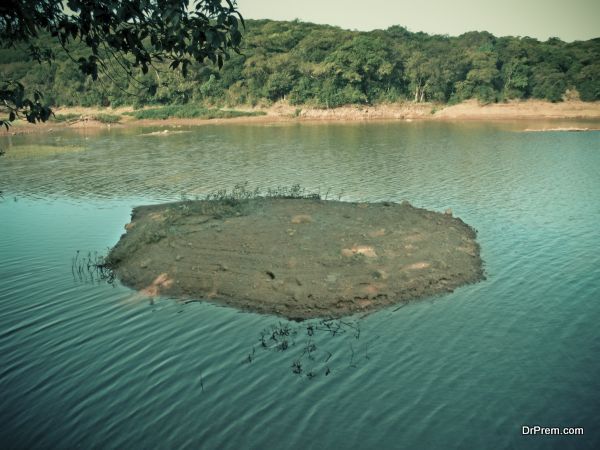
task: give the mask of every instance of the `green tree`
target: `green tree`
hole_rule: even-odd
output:
[[[437,67],[435,63],[422,52],[416,50],[408,59],[406,65],[406,71],[410,81],[409,88],[411,93],[414,94],[414,102],[421,102],[425,101],[427,92],[429,88],[431,81],[435,74]]]
[[[537,67],[533,75],[533,84],[532,93],[533,97],[548,100],[552,102],[557,102],[561,101],[567,87],[567,78],[565,73],[549,64],[543,64]]]
[[[342,45],[325,60],[330,63],[330,75],[335,78],[339,87],[343,90],[348,87],[352,88],[349,92],[358,92],[359,96],[351,95],[362,102],[371,103],[384,97],[385,93],[391,88],[394,78],[401,76],[400,70],[389,51],[389,47],[382,39],[368,35],[358,35],[350,41]]]
[[[220,82],[214,74],[211,74],[208,80],[200,86],[200,92],[203,99],[208,100],[213,102],[222,98],[224,91],[222,86]]]
[[[500,74],[502,89],[500,97],[504,100],[515,98],[524,98],[529,94],[530,90],[531,62],[529,59],[527,51],[527,41],[519,38],[509,37],[499,38],[497,46],[499,56]]]
[[[497,53],[488,50],[482,51],[478,50],[470,53],[471,64],[471,68],[468,72],[465,80],[457,83],[457,92],[461,99],[465,99],[475,97],[480,101],[486,103],[493,102],[496,98],[497,87],[499,80],[499,71],[497,68]]]
[[[561,101],[565,92],[568,87],[572,86],[573,80],[568,76],[569,69],[575,62],[565,43],[556,38],[551,38],[543,44],[534,46],[530,50],[530,59],[534,61],[535,65],[532,70],[531,83],[531,93],[533,97],[548,100],[553,102],[557,102]]]
[[[3,46],[27,48],[32,58],[40,62],[53,60],[56,56],[49,47],[39,44],[38,36],[45,35],[58,42],[62,50],[75,60],[81,73],[95,80],[103,73],[110,78],[111,69],[109,62],[117,64],[128,78],[133,77],[137,71],[146,74],[155,62],[166,61],[171,69],[181,69],[181,73],[185,76],[192,62],[202,63],[209,60],[221,67],[230,50],[238,50],[242,36],[239,27],[243,20],[237,9],[235,0],[197,0],[189,2],[185,0],[33,0],[25,2],[18,0],[6,0],[0,4],[0,41]],[[24,115],[29,122],[43,121],[49,118],[51,110],[42,103],[42,93],[37,88],[30,97],[21,82],[13,79],[5,79],[0,82],[0,97],[7,119],[0,119],[0,125],[6,126],[19,115]],[[74,41],[83,44],[89,51],[86,55],[75,59],[71,53],[70,44]]]
[[[600,63],[596,62],[582,68],[576,76],[575,80],[577,89],[579,91],[581,99],[585,101],[595,101],[600,100]]]

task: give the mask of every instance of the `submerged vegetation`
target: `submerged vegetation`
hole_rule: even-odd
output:
[[[115,281],[115,272],[106,264],[105,257],[97,252],[88,252],[87,255],[83,254],[78,250],[71,260],[71,269],[74,280],[86,283],[96,283],[107,282],[112,285]]]
[[[259,348],[264,351],[277,352],[287,352],[293,354],[290,369],[293,374],[309,379],[313,379],[318,376],[328,376],[335,371],[348,367],[356,368],[360,362],[370,359],[368,342],[360,346],[361,329],[359,320],[325,318],[325,319],[305,321],[298,324],[289,321],[284,323],[280,322],[262,330],[259,337]],[[330,338],[342,338],[348,339],[349,354],[337,355],[323,348],[323,342]],[[257,357],[256,349],[254,346],[243,361],[244,365],[253,363]]]
[[[19,48],[0,49],[0,73],[4,79],[19,79],[26,88],[36,88],[45,93],[44,101],[52,105],[74,106],[171,105],[167,107],[134,112],[138,118],[192,117],[229,117],[246,113],[219,111],[208,107],[265,104],[285,100],[294,105],[307,105],[324,108],[350,104],[374,104],[384,102],[403,101],[451,103],[473,98],[486,102],[533,98],[556,102],[563,99],[600,100],[600,38],[569,43],[553,38],[543,42],[527,37],[497,37],[487,32],[471,32],[455,37],[411,32],[400,26],[368,32],[350,31],[330,26],[292,21],[248,20],[240,53],[232,55],[221,70],[214,66],[192,63],[187,66],[187,77],[159,63],[133,79],[118,73],[99,73],[95,83],[81,72],[76,60],[88,56],[89,50],[83,45],[71,45],[72,60],[57,48],[48,48],[57,55],[52,65],[39,64]]]

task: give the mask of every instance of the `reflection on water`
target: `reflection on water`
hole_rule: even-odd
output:
[[[4,448],[147,448],[220,448],[383,448],[599,448],[597,428],[600,400],[597,324],[600,320],[600,227],[600,142],[598,133],[521,133],[529,124],[390,123],[203,126],[181,134],[138,136],[149,130],[117,130],[99,133],[2,136],[0,146],[9,150],[0,160],[0,281],[0,442]],[[204,303],[183,304],[171,299],[136,299],[124,286],[73,281],[72,260],[77,251],[102,254],[119,239],[133,206],[200,195],[247,180],[250,188],[300,184],[308,189],[342,193],[342,199],[375,201],[408,199],[417,206],[438,210],[448,208],[478,230],[488,280],[444,296],[347,320],[358,324],[360,339],[351,326],[342,336],[315,329],[311,337],[308,326]],[[584,426],[585,436],[520,436],[522,425]],[[20,146],[82,147],[78,152],[51,152],[30,157],[5,158]]]
[[[404,124],[339,124],[321,125],[277,124],[269,127],[250,125],[201,127],[194,132],[167,136],[139,136],[140,130],[121,130],[90,138],[82,135],[61,134],[44,137],[28,135],[12,137],[8,153],[17,154],[20,147],[31,147],[39,139],[58,148],[77,148],[85,151],[56,153],[36,158],[5,158],[0,167],[0,190],[33,197],[111,198],[136,197],[158,200],[177,199],[184,195],[189,198],[219,189],[228,188],[241,181],[249,181],[252,188],[299,184],[310,190],[340,194],[344,199],[385,200],[406,198],[417,204],[434,204],[435,208],[462,206],[462,201],[477,202],[484,206],[495,200],[499,190],[523,203],[535,197],[515,194],[514,189],[550,189],[564,193],[563,177],[555,177],[556,183],[548,185],[545,171],[530,171],[531,164],[556,164],[563,154],[546,154],[546,143],[556,146],[597,142],[597,133],[522,133],[482,124],[455,125],[418,123]],[[578,160],[564,159],[565,171],[594,170],[593,166],[581,167]],[[455,198],[445,196],[449,186],[461,186],[451,190]]]

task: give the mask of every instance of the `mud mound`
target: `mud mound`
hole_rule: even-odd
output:
[[[407,204],[384,203],[366,204],[310,199],[255,198],[243,201],[191,201],[135,208],[126,232],[108,255],[107,262],[123,283],[150,296],[165,295],[191,300],[207,299],[246,310],[280,315],[289,318],[338,317],[452,290],[461,285],[482,279],[482,264],[474,230],[450,213],[443,214],[415,208]]]

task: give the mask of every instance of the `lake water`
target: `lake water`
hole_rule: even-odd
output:
[[[441,449],[600,448],[600,133],[522,133],[523,124],[380,123],[346,124],[211,125],[163,136],[140,136],[143,129],[0,137],[0,146],[9,150],[0,160],[0,442],[2,448],[81,448],[334,449]],[[449,209],[477,229],[488,279],[448,295],[345,320],[337,334],[314,322],[315,334],[310,337],[305,325],[204,303],[182,304],[168,297],[149,301],[118,284],[83,282],[73,275],[71,262],[77,251],[103,253],[119,239],[133,206],[189,198],[247,181],[250,188],[298,184],[327,196],[350,201],[409,200],[413,205],[435,210]],[[585,436],[521,436],[522,426],[584,427]],[[288,350],[263,349],[260,331],[276,329],[291,328]],[[40,144],[56,146],[56,152],[22,155],[18,151]],[[293,373],[293,361],[302,362],[302,374]]]

